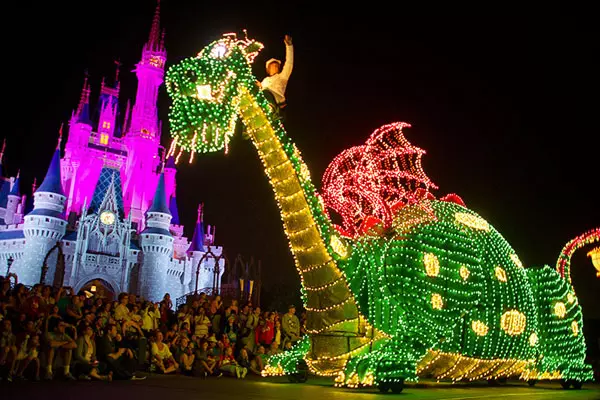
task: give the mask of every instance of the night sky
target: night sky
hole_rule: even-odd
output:
[[[315,6],[286,6],[279,2],[240,6],[233,2],[166,1],[162,5],[162,26],[166,29],[167,65],[194,54],[223,33],[245,29],[266,46],[255,62],[254,72],[259,80],[265,76],[264,63],[269,57],[284,58],[283,34],[292,34],[295,47],[295,66],[287,88],[288,108],[287,131],[302,152],[317,187],[328,163],[345,148],[362,144],[378,126],[403,120],[414,126],[404,132],[408,140],[427,151],[423,159],[424,171],[439,187],[436,196],[457,192],[470,208],[481,214],[503,234],[527,265],[554,264],[563,245],[572,238],[600,224],[598,99],[598,35],[585,10],[578,10],[579,18],[570,17],[572,11],[546,5],[542,11],[493,10],[474,17],[467,9],[416,11],[378,6],[376,2],[362,3],[361,9],[338,6],[334,13]],[[9,16],[16,26],[4,29],[4,135],[8,141],[4,166],[12,176],[21,167],[22,192],[29,194],[34,175],[40,183],[51,157],[60,124],[67,121],[79,98],[85,68],[90,72],[93,106],[96,102],[102,77],[114,78],[114,58],[122,60],[121,104],[135,95],[136,79],[131,72],[149,33],[155,3],[151,0],[77,2],[76,9],[55,1],[36,5],[15,3]],[[297,292],[299,281],[289,251],[273,196],[253,146],[247,141],[236,137],[228,155],[212,154],[197,158],[192,165],[182,162],[177,176],[180,217],[191,237],[198,202],[205,202],[205,223],[217,225],[216,239],[232,261],[237,254],[262,260],[265,289],[278,287]],[[584,249],[573,257],[574,279],[586,316],[599,318],[598,297],[600,282]],[[163,87],[160,96],[160,117],[164,121],[162,143],[168,147],[168,97]]]

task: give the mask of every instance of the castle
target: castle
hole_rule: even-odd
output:
[[[82,290],[106,292],[113,296],[123,291],[132,292],[152,301],[159,301],[167,291],[173,299],[198,289],[219,287],[224,269],[221,246],[214,246],[214,227],[205,231],[201,206],[192,240],[183,236],[184,226],[180,224],[176,199],[176,164],[172,157],[164,160],[165,150],[160,143],[161,123],[158,118],[157,105],[158,90],[163,81],[167,53],[164,46],[164,31],[160,31],[160,3],[158,3],[148,41],[143,47],[141,59],[134,70],[138,80],[137,92],[133,109],[128,101],[122,122],[119,111],[119,65],[114,84],[109,85],[102,81],[96,112],[92,119],[90,101],[90,87],[86,76],[78,106],[69,121],[68,138],[61,158],[61,138],[51,160],[45,178],[37,189],[33,183],[32,198],[21,194],[19,173],[14,177],[4,177],[2,162],[5,146],[0,154],[0,275],[5,275],[3,267],[17,274],[20,283],[31,285],[38,283],[71,286],[76,292]]]

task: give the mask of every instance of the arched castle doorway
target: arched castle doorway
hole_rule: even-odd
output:
[[[96,279],[87,280],[87,282],[83,283],[79,288],[75,288],[77,292],[81,291],[88,292],[98,297],[111,301],[115,300],[118,294],[116,288],[112,284],[101,278],[94,278]]]

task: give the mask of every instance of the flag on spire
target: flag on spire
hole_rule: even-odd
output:
[[[59,134],[58,141],[56,149],[59,150],[60,150],[61,142],[62,142],[63,128],[64,123],[61,123],[61,125],[59,129]]]

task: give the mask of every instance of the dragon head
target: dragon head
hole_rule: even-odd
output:
[[[166,86],[168,94],[172,100],[169,116],[173,141],[170,152],[174,152],[176,146],[193,154],[194,152],[203,153],[227,149],[228,142],[234,132],[237,116],[236,97],[243,86],[251,88],[255,87],[256,78],[252,75],[251,64],[264,45],[256,41],[247,38],[239,40],[235,34],[226,34],[221,38],[213,42],[200,51],[196,57],[187,58],[169,68],[166,75]]]

